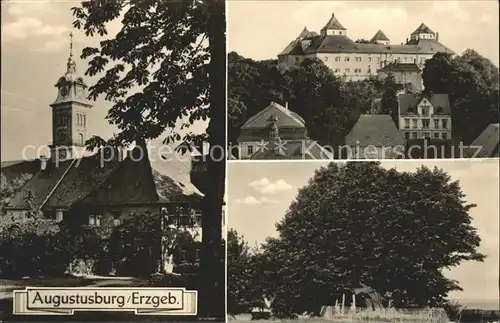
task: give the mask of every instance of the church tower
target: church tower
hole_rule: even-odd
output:
[[[87,99],[87,86],[81,77],[76,76],[76,64],[73,59],[73,35],[71,32],[70,37],[70,51],[68,60],[66,73],[59,79],[55,85],[57,89],[57,99],[50,105],[52,109],[52,135],[53,141],[51,147],[51,158],[57,158],[59,161],[73,158],[84,155],[85,151],[85,142],[88,140],[87,135],[88,115],[93,105]]]

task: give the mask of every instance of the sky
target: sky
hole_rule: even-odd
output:
[[[436,166],[446,171],[453,180],[458,180],[468,203],[478,204],[470,212],[473,224],[482,240],[479,251],[489,256],[483,263],[473,262],[464,263],[445,274],[450,278],[458,280],[464,291],[451,293],[450,298],[468,300],[499,300],[499,216],[500,212],[499,201],[499,159],[477,160],[428,160],[382,161],[382,166],[386,168],[395,168],[401,171],[413,171],[422,165],[432,168]],[[245,239],[252,247],[260,245],[268,236],[277,237],[275,224],[282,219],[287,209],[298,193],[298,189],[306,185],[316,169],[329,164],[323,161],[257,162],[234,161],[228,163],[227,212],[227,225],[243,235]]]
[[[498,66],[499,48],[498,16],[499,4],[498,0],[469,1],[465,0],[453,1],[449,0],[423,1],[303,1],[228,1],[228,50],[237,52],[243,56],[258,60],[275,58],[290,42],[296,38],[305,26],[311,31],[319,32],[333,13],[347,30],[347,36],[354,40],[361,38],[369,40],[380,28],[388,37],[393,44],[404,42],[417,27],[423,22],[435,32],[439,32],[439,41],[457,53],[461,53],[468,48],[472,48],[491,60]]]
[[[46,1],[42,0],[32,1],[1,1],[1,140],[1,161],[13,160],[22,158],[22,148],[28,145],[43,147],[52,141],[52,121],[50,104],[56,99],[57,91],[54,86],[57,81],[66,71],[66,64],[69,54],[69,34],[72,30],[74,37],[74,50],[78,76],[83,76],[87,85],[91,86],[98,80],[97,76],[92,78],[84,76],[87,63],[78,58],[82,49],[88,46],[95,46],[102,38],[86,37],[82,31],[72,28],[73,17],[70,8],[79,4],[79,1]],[[98,99],[87,118],[88,135],[98,135],[106,139],[111,137],[118,129],[109,125],[105,117],[111,105],[102,99]],[[120,19],[109,24],[109,37],[115,36],[121,27]],[[206,129],[207,122],[201,122],[192,126],[189,131],[200,133]],[[35,149],[28,152],[34,153]],[[37,156],[26,156],[32,158]]]

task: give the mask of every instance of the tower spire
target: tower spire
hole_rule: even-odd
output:
[[[67,64],[67,74],[71,74],[76,72],[76,64],[73,59],[73,34],[71,31],[69,35],[70,37],[70,49],[69,56]]]

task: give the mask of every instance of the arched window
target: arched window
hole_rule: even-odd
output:
[[[79,144],[84,145],[84,137],[82,133],[79,133]]]

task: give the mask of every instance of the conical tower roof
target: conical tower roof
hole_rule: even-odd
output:
[[[346,29],[337,19],[334,15],[333,12],[331,16],[331,17],[327,23],[323,28],[325,30],[331,29],[338,30],[346,30]]]
[[[434,32],[427,26],[423,23],[419,24],[421,25],[410,35],[415,35],[424,33],[429,34],[434,34]]]
[[[378,30],[376,34],[375,34],[371,40],[371,42],[382,41],[389,41],[389,38],[384,34],[382,30]]]

